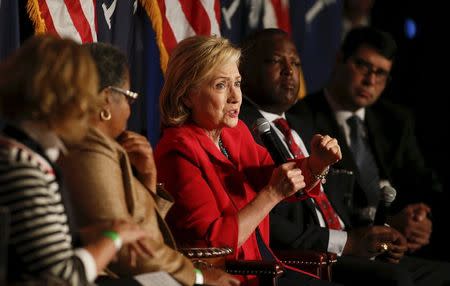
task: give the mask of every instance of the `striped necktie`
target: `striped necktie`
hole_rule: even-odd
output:
[[[322,214],[324,218],[328,228],[338,230],[342,230],[342,228],[337,215],[325,193],[321,190],[318,195],[314,199],[316,205]],[[305,157],[303,153],[298,145],[295,141],[293,136],[292,131],[286,119],[282,118],[275,119],[273,122],[277,127],[283,134],[289,149],[296,159],[300,159]]]
[[[365,136],[365,128],[364,123],[360,117],[353,115],[347,121],[347,123],[350,128],[350,149],[353,155],[356,164],[358,168],[359,174],[356,179],[366,194],[369,206],[377,206],[379,199],[379,171],[367,140],[367,136]]]

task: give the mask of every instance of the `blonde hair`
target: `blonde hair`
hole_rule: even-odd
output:
[[[50,126],[60,126],[72,120],[84,117],[90,110],[97,109],[99,102],[97,94],[98,84],[97,71],[89,52],[73,41],[68,39],[62,39],[48,35],[40,35],[29,38],[16,53],[0,66],[0,113],[3,118],[12,122],[16,121],[31,120],[46,123]]]
[[[195,36],[182,40],[175,48],[170,57],[165,77],[165,82],[160,97],[160,110],[162,127],[180,126],[189,119],[190,111],[183,101],[190,91],[198,87],[203,83],[208,80],[212,72],[219,66],[230,61],[234,61],[238,66],[241,53],[239,49],[235,47],[226,39],[215,36]]]

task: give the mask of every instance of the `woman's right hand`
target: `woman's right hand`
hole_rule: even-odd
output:
[[[144,231],[140,226],[133,222],[124,220],[109,220],[90,225],[81,229],[80,233],[85,249],[91,253],[96,263],[97,271],[101,271],[110,261],[115,259],[117,252],[116,246],[111,243],[115,241],[115,238],[112,238],[110,234],[106,235],[105,232],[108,231],[117,233],[122,242],[122,248],[128,248],[130,261],[129,262],[132,266],[136,265],[136,257],[139,256],[145,259],[152,257],[156,249],[153,249],[150,241],[152,237],[149,233]]]
[[[283,164],[276,168],[273,172],[267,188],[270,193],[280,201],[294,194],[306,186],[302,172],[298,167],[296,162],[289,162]]]

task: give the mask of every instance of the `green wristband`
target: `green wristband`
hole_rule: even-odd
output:
[[[204,283],[204,278],[202,273],[200,269],[194,268],[195,278],[195,285],[203,285]]]
[[[122,245],[122,240],[117,232],[110,230],[106,231],[103,231],[102,234],[103,236],[111,239],[112,240],[117,251],[121,249]]]

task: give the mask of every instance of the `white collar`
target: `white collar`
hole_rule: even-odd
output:
[[[64,154],[67,153],[67,149],[61,139],[57,135],[54,131],[50,130],[48,127],[41,123],[37,123],[30,121],[23,121],[16,125],[34,140],[40,144],[46,154],[52,162],[55,162],[58,158],[61,152]]]
[[[358,116],[363,122],[365,118],[365,108],[361,108],[355,111],[354,112],[342,109],[339,105],[333,98],[330,94],[330,92],[326,89],[324,89],[324,91],[325,97],[328,102],[330,106],[330,107],[334,113],[337,121],[341,124],[341,123],[345,123],[347,119],[354,115]]]

